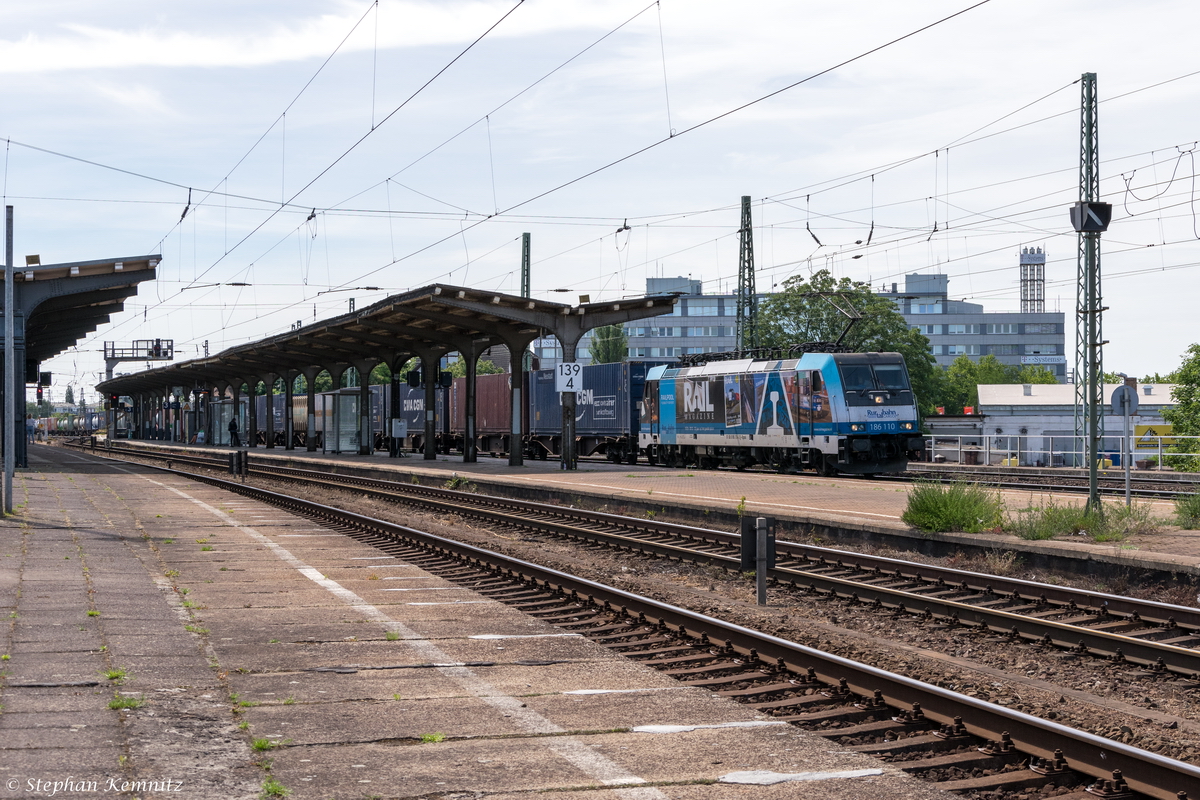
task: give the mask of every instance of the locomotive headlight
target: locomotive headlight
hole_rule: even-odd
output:
[[[851,424],[851,431],[861,431],[865,429],[865,426],[862,424]]]
[[[905,430],[912,430],[914,426],[913,423],[909,422],[907,423],[903,423],[901,427]]]

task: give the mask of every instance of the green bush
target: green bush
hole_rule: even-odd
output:
[[[1088,530],[1093,526],[1083,506],[1059,506],[1051,499],[1047,505],[1026,507],[1008,516],[1005,523],[1005,528],[1020,538],[1028,540],[1045,540],[1061,533],[1073,534]]]
[[[1090,515],[1084,505],[1058,505],[1051,499],[1046,505],[1028,507],[1008,516],[1004,527],[1020,538],[1031,540],[1049,539],[1058,534],[1071,534],[1084,535],[1097,542],[1122,541],[1134,534],[1152,533],[1158,529],[1158,525],[1151,516],[1149,506],[1145,504],[1134,504],[1127,508],[1123,503],[1109,503],[1105,505],[1103,515]]]
[[[1150,505],[1143,503],[1134,503],[1128,507],[1121,503],[1114,502],[1106,505],[1104,517],[1099,524],[1088,530],[1088,535],[1097,542],[1122,541],[1132,535],[1152,533],[1158,531],[1159,525],[1150,514]]]
[[[1180,497],[1175,500],[1176,524],[1185,529],[1193,529],[1200,528],[1200,493],[1194,493]]]
[[[919,480],[909,494],[907,507],[901,518],[906,523],[922,530],[933,532],[960,531],[975,533],[1000,526],[1003,518],[1003,506],[998,493],[976,484],[958,481],[945,484]]]

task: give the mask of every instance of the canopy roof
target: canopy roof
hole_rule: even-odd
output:
[[[368,307],[254,342],[229,348],[213,356],[115,377],[98,385],[100,392],[128,395],[171,387],[233,383],[269,375],[286,376],[326,369],[339,372],[352,365],[366,370],[381,362],[397,367],[410,356],[440,356],[453,351],[475,356],[492,344],[506,344],[511,352],[522,353],[530,341],[548,333],[573,346],[584,332],[593,328],[668,313],[677,301],[674,295],[651,296],[575,306],[443,284],[435,284],[387,298]]]
[[[144,255],[135,257],[32,266],[15,269],[14,291],[17,310],[25,314],[24,327],[26,357],[28,361],[40,363],[56,356],[124,310],[124,301],[137,293],[139,283],[155,278],[161,255]]]

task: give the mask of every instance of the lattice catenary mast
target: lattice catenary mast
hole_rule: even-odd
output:
[[[1077,437],[1083,437],[1089,476],[1088,510],[1103,513],[1096,481],[1103,436],[1103,364],[1102,311],[1100,252],[1100,233],[1106,229],[1111,216],[1111,205],[1099,202],[1098,108],[1095,72],[1082,75],[1080,178],[1080,199],[1071,210],[1072,225],[1078,233],[1075,378],[1076,396],[1075,424]]]
[[[741,351],[757,347],[759,343],[758,318],[758,300],[755,285],[755,274],[753,250],[753,237],[751,211],[751,196],[742,196],[741,201],[740,249],[736,311],[737,315],[735,349]]]

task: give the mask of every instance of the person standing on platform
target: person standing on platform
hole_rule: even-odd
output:
[[[230,435],[230,444],[234,447],[240,447],[241,445],[237,420],[235,416],[230,420],[228,428]]]
[[[35,439],[36,429],[36,423],[31,414],[27,414],[26,421],[27,443],[33,443]]]

